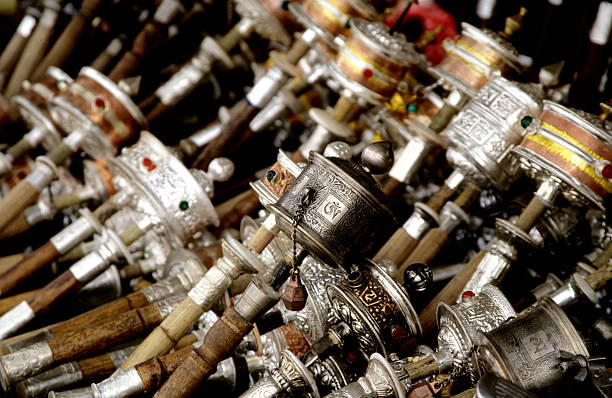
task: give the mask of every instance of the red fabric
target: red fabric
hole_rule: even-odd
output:
[[[443,30],[438,35],[435,41],[425,47],[422,51],[430,62],[435,65],[441,61],[445,54],[441,44],[444,40],[449,37],[453,38],[457,36],[457,26],[454,17],[435,3],[429,4],[413,4],[404,19],[403,24],[412,19],[419,19],[426,31],[433,31],[439,26],[443,26]],[[385,23],[388,27],[392,27],[399,18],[408,1],[400,1],[396,6],[393,12],[386,18]]]

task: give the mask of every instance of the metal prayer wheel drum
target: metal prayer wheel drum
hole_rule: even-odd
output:
[[[169,149],[150,133],[143,131],[137,143],[122,150],[120,155],[108,161],[109,168],[115,177],[115,185],[119,190],[124,189],[129,192],[136,192],[136,208],[154,219],[159,220],[171,242],[181,247],[197,233],[209,225],[218,225],[219,221],[218,216],[199,180],[197,174],[193,174],[171,153]]]
[[[540,181],[553,179],[562,183],[562,193],[570,202],[579,204],[590,203],[604,210],[603,200],[612,192],[612,163],[612,137],[609,127],[607,131],[599,127],[600,123],[597,116],[580,111],[569,109],[550,101],[545,101],[539,125],[529,131],[519,146],[513,149],[514,153],[520,157],[520,162],[530,177]]]
[[[299,21],[308,28],[315,30],[323,40],[333,45],[333,37],[340,36],[348,37],[351,33],[351,22],[348,21],[352,18],[362,18],[368,20],[374,20],[378,18],[379,13],[371,1],[357,0],[340,0],[336,1],[324,0],[305,0],[300,4],[292,4],[291,8]]]
[[[346,323],[354,333],[362,350],[367,354],[378,352],[386,355],[398,348],[398,344],[408,337],[419,337],[422,330],[418,317],[415,312],[404,289],[396,282],[378,265],[373,262],[369,262],[358,271],[349,274],[348,279],[343,284],[328,285],[327,292],[336,316]]]
[[[398,84],[404,76],[409,66],[417,62],[417,54],[412,44],[407,42],[404,36],[398,33],[390,34],[388,30],[382,23],[365,21],[360,19],[353,19],[351,23],[351,35],[340,47],[334,63],[329,66],[332,77],[353,94],[370,103],[381,104],[395,92]]]
[[[500,189],[506,189],[510,183],[520,175],[520,167],[515,157],[509,156],[511,149],[520,143],[525,133],[525,129],[521,124],[522,119],[527,116],[531,117],[539,115],[541,110],[541,93],[531,86],[519,85],[499,76],[478,91],[477,95],[457,114],[440,135],[448,144],[447,159],[454,168],[480,185],[493,185]]]
[[[499,35],[489,30],[482,30],[466,23],[462,23],[462,34],[455,40],[446,40],[443,45],[447,53],[443,60],[436,67],[432,68],[432,72],[444,80],[452,86],[469,95],[473,95],[488,82],[497,70],[505,76],[509,76],[519,73],[521,69],[517,52],[511,44]]]
[[[563,351],[576,355],[589,356],[588,350],[581,337],[561,308],[549,298],[544,298],[528,313],[500,326],[492,331],[484,333],[478,333],[476,338],[478,347],[476,354],[481,374],[491,371],[525,389],[534,390],[544,389],[560,381],[564,375],[559,365],[559,352]]]
[[[23,120],[30,129],[37,128],[43,128],[45,132],[42,142],[43,147],[49,151],[59,144],[64,134],[62,130],[58,129],[53,121],[48,109],[48,104],[56,94],[67,89],[73,82],[72,78],[60,69],[56,67],[49,67],[47,71],[40,80],[24,89],[17,95],[12,98]]]
[[[327,158],[316,152],[311,152],[308,165],[296,179],[294,183],[277,202],[269,207],[271,213],[276,215],[279,228],[291,235],[293,221],[301,204],[306,189],[310,189],[314,195],[311,203],[305,208],[305,212],[297,227],[297,239],[309,252],[320,260],[331,265],[349,266],[353,260],[366,256],[381,244],[396,224],[392,214],[386,204],[386,200],[380,186],[362,166],[353,162],[333,157]]]
[[[146,128],[146,120],[137,105],[113,82],[101,73],[90,67],[83,67],[72,85],[68,89],[61,92],[53,98],[49,105],[51,114],[58,125],[67,132],[82,131],[87,132],[86,137],[81,146],[86,153],[94,158],[113,156],[119,148],[135,137],[142,129]]]
[[[486,285],[478,295],[467,298],[454,305],[450,306],[442,302],[438,304],[437,310],[438,334],[438,348],[450,353],[454,360],[455,365],[459,366],[470,358],[474,345],[476,331],[488,332],[497,327],[510,318],[516,317],[516,313],[502,292],[492,285]]]

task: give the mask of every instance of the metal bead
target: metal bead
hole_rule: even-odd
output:
[[[375,174],[383,174],[389,171],[393,165],[394,159],[394,155],[392,149],[392,143],[387,141],[381,141],[379,142],[372,143],[365,147],[362,153],[361,161],[365,168],[367,168],[370,173]]]

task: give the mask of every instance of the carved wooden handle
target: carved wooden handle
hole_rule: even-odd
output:
[[[154,396],[156,398],[174,398],[190,396],[205,379],[215,372],[218,363],[223,359],[231,355],[245,336],[252,330],[252,324],[246,320],[232,308],[228,308],[220,319],[209,330],[202,345],[189,353],[184,360]]]

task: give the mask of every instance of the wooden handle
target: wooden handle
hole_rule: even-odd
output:
[[[236,142],[241,140],[241,136],[247,129],[250,122],[258,113],[259,109],[247,103],[246,100],[242,100],[235,106],[231,110],[229,119],[222,125],[218,136],[209,143],[200,154],[192,166],[203,170],[207,169],[210,162],[215,158],[224,155],[228,147]]]
[[[215,229],[216,235],[219,235],[223,230],[233,226],[238,225],[244,216],[254,213],[260,206],[259,198],[257,194],[254,190],[249,190],[247,195],[246,195],[228,211],[222,215],[220,213],[220,223],[219,227]]]
[[[13,35],[0,56],[0,75],[8,75],[19,58],[20,55],[28,40],[28,37],[21,35],[17,29]],[[4,82],[0,80],[0,92],[4,86]],[[23,18],[34,18],[31,16],[26,16]]]
[[[295,150],[292,154],[290,158],[294,163],[307,163],[308,159],[305,157],[304,156],[300,150]]]
[[[67,270],[44,287],[28,300],[26,300],[29,305],[36,315],[46,312],[52,304],[62,297],[81,288],[84,285],[76,279],[69,270]]]
[[[360,106],[351,100],[347,97],[341,96],[335,104],[331,114],[333,119],[339,122],[346,122],[351,120]]]
[[[383,192],[387,198],[392,199],[396,198],[399,195],[405,190],[406,186],[403,182],[399,181],[396,179],[389,176],[385,181],[383,185]]]
[[[373,259],[377,261],[384,259],[390,260],[399,266],[403,261],[412,251],[418,243],[418,241],[411,237],[403,228],[399,228],[376,254]]]
[[[32,227],[26,217],[25,213],[22,212],[20,215],[4,228],[0,233],[0,240],[18,235],[30,229]]]
[[[35,201],[40,193],[37,188],[32,185],[27,179],[22,180],[5,196],[0,201],[0,231],[2,231],[23,212],[23,210]]]
[[[191,298],[186,297],[163,321],[159,326],[155,328],[133,352],[121,366],[121,369],[127,369],[155,357],[166,353],[172,349],[181,338],[191,329],[198,319],[204,312]]]
[[[587,282],[594,291],[597,291],[602,289],[612,277],[612,264],[608,264],[603,267],[598,269],[585,278]]]
[[[58,258],[60,254],[51,242],[47,242],[24,259],[5,272],[0,277],[0,295],[4,295],[12,290],[45,265],[53,261]]]
[[[11,268],[16,264],[23,260],[26,256],[20,253],[18,254],[0,257],[0,273],[3,273],[7,271]]]
[[[445,203],[455,194],[455,190],[450,188],[444,183],[436,192],[427,202],[426,205],[436,212],[440,211]]]
[[[443,246],[448,242],[449,236],[445,231],[439,228],[435,228],[428,231],[426,235],[421,239],[414,250],[403,263],[400,269],[405,269],[412,264],[416,263],[431,264],[431,262],[440,251]]]
[[[6,153],[11,157],[13,161],[17,160],[27,153],[31,151],[34,147],[30,141],[26,139],[21,139],[9,148]]]
[[[435,132],[439,132],[443,130],[453,117],[455,115],[458,113],[458,108],[447,103],[444,104],[444,105],[436,114],[432,119],[428,127]]]
[[[308,51],[310,47],[305,41],[298,37],[294,42],[288,51],[285,56],[286,61],[292,65],[296,65],[299,61]]]
[[[98,307],[65,321],[50,327],[49,330],[54,336],[58,336],[72,332],[86,327],[95,323],[129,311],[141,308],[150,304],[142,292],[136,292]]]
[[[56,362],[62,362],[82,358],[138,336],[159,324],[162,318],[156,306],[151,305],[136,310],[132,310],[94,324],[74,332],[52,338],[48,342]]]
[[[159,26],[153,23],[147,23],[134,40],[132,47],[129,51],[125,53],[119,61],[108,75],[110,79],[116,82],[133,75],[140,65],[141,62],[145,55],[153,48],[162,41],[163,36]]]
[[[219,45],[224,51],[229,52],[242,40],[244,36],[240,31],[237,24],[232,27],[233,28],[217,41]]]
[[[104,354],[100,355],[78,361],[78,364],[81,370],[82,375],[82,379],[86,381],[103,377],[111,375],[116,369],[115,365],[109,353]]]
[[[73,52],[90,23],[95,15],[97,10],[102,3],[102,0],[87,0],[82,3],[80,11],[72,17],[70,22],[66,27],[51,49],[37,68],[33,74],[33,80],[40,79],[45,73],[49,66],[56,66],[61,67],[68,58]]]
[[[481,250],[477,255],[475,255],[465,267],[450,281],[446,285],[430,302],[419,315],[422,328],[422,335],[425,336],[429,335],[436,327],[437,322],[436,315],[438,303],[443,302],[447,304],[453,304],[472,275],[486,252]]]
[[[536,224],[540,217],[544,212],[548,208],[546,204],[536,196],[534,196],[519,217],[516,223],[516,226],[526,232],[527,232]]]
[[[154,396],[156,398],[170,398],[187,397],[193,394],[202,381],[206,380],[216,369],[219,362],[230,355],[237,348],[243,337],[247,335],[252,328],[252,324],[243,318],[232,308],[227,308],[223,315],[211,328],[206,335],[202,345],[189,353],[184,360]]]
[[[145,394],[156,391],[179,366],[193,349],[194,348],[190,345],[171,353],[157,358],[153,358],[136,366],[135,368],[142,382],[144,388],[142,392]]]
[[[0,315],[4,314],[10,310],[15,306],[21,302],[33,296],[36,292],[41,289],[36,289],[1,299],[0,300]]]
[[[252,238],[248,241],[248,247],[256,253],[260,254],[265,249],[275,236],[274,234],[262,225],[258,229]]]
[[[421,380],[430,376],[438,374],[439,370],[439,365],[433,356],[428,356],[424,358],[413,362],[409,362],[404,368],[410,377],[410,381],[416,381]]]
[[[22,82],[30,77],[32,72],[43,56],[53,32],[58,16],[58,12],[49,8],[45,8],[40,20],[25,47],[14,70],[5,92],[6,97],[10,97],[16,94],[20,91]]]

